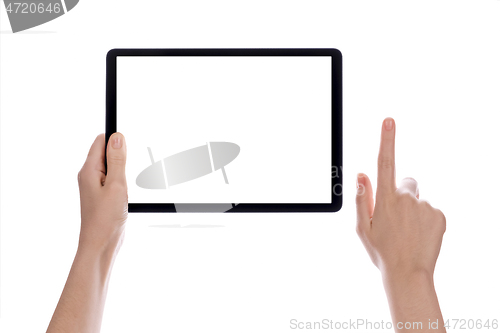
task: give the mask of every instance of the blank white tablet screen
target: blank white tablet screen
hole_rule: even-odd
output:
[[[332,195],[331,181],[332,81],[331,57],[321,56],[271,56],[205,56],[201,57],[153,56],[117,56],[117,130],[125,135],[128,153],[126,171],[130,203],[330,203]],[[205,145],[197,151],[209,151],[209,159],[201,155],[195,160],[177,156],[190,165],[185,165],[187,175],[205,162],[211,170],[205,175],[173,184],[172,175],[168,173],[168,157]],[[217,142],[229,142],[239,146],[239,154],[222,169],[214,170],[213,144]],[[143,188],[136,183],[141,172],[157,161],[161,171],[157,181],[166,183],[164,189]]]

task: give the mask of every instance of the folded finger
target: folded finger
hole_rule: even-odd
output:
[[[409,193],[418,198],[419,197],[419,193],[418,184],[416,180],[410,177],[407,177],[402,180],[398,189],[401,192],[405,192]]]
[[[99,134],[96,138],[90,149],[86,160],[79,174],[79,178],[85,177],[85,180],[97,184],[95,185],[101,184],[102,179],[105,174],[104,159],[104,149],[105,143],[104,134]]]

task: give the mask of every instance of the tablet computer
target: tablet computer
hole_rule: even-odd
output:
[[[118,131],[124,134],[127,145],[126,175],[128,183],[129,212],[336,212],[342,206],[342,55],[337,49],[113,49],[107,53],[106,102],[106,148],[110,136]]]

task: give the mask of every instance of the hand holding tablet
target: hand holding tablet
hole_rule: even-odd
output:
[[[91,147],[84,165],[78,173],[78,182],[80,193],[81,215],[81,228],[77,252],[63,291],[52,318],[47,329],[47,333],[64,332],[99,332],[101,324],[107,289],[114,261],[123,241],[125,226],[128,217],[127,204],[127,183],[125,173],[125,168],[127,157],[127,148],[124,136],[120,133],[114,133],[108,143],[107,156],[105,160],[105,140],[104,134],[98,135]],[[105,168],[105,161],[107,162],[107,174]]]

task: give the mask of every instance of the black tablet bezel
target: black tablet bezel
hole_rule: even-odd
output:
[[[105,136],[106,148],[110,136],[117,131],[116,88],[116,60],[118,56],[257,56],[330,56],[332,60],[332,172],[331,182],[332,194],[331,203],[286,204],[282,203],[239,203],[227,212],[231,213],[270,212],[338,212],[342,205],[342,90],[342,56],[340,51],[336,49],[113,49],[108,52],[106,60],[106,131]],[[129,212],[168,212],[175,213],[176,209],[174,203],[128,203]],[[218,204],[192,204],[193,208],[188,211],[197,212],[211,212]]]

